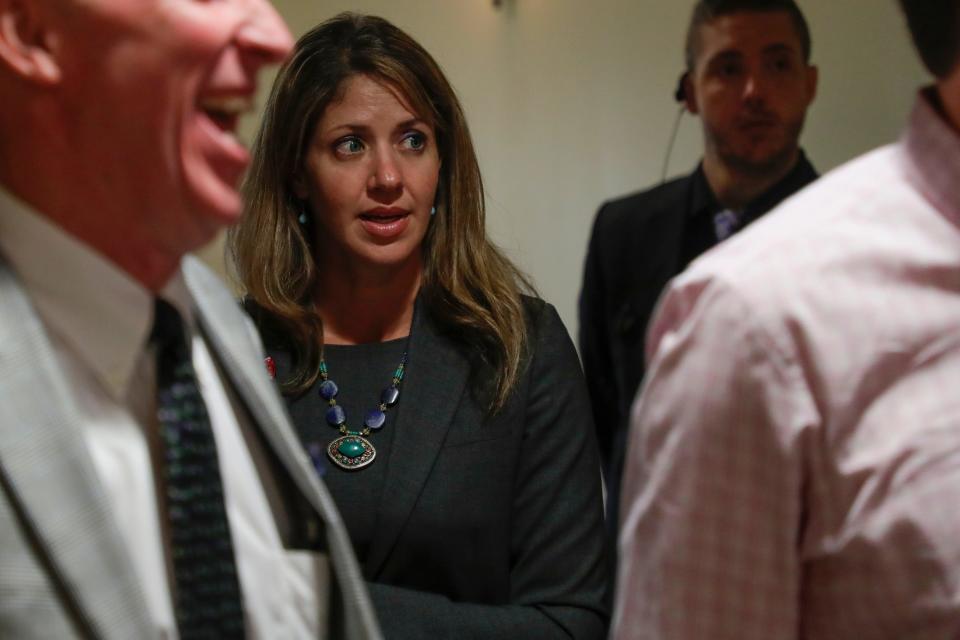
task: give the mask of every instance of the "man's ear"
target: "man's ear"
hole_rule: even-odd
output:
[[[302,170],[294,175],[290,183],[289,183],[295,195],[301,200],[305,200],[309,198],[309,193]]]
[[[687,111],[692,114],[698,114],[699,110],[697,102],[696,92],[692,78],[693,71],[688,71],[683,75],[681,80],[683,92],[682,97]]]
[[[807,97],[807,106],[809,107],[814,100],[817,94],[819,76],[817,67],[813,65],[809,65],[806,71]]]
[[[47,85],[55,84],[60,80],[61,70],[55,55],[55,46],[56,38],[49,22],[45,17],[44,8],[48,8],[48,2],[44,0],[0,0],[0,64],[7,67],[24,80]]]

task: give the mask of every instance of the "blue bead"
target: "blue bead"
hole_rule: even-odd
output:
[[[375,409],[368,412],[365,417],[364,423],[367,428],[375,431],[380,429],[385,425],[386,416],[384,412],[378,409]]]
[[[311,460],[318,475],[323,476],[326,474],[327,468],[326,458],[323,454],[325,450],[319,444],[311,443],[307,448],[308,453]]]
[[[346,418],[344,410],[338,405],[329,408],[326,413],[326,420],[331,426],[338,427],[346,422]]]
[[[399,397],[399,389],[393,385],[384,389],[381,395],[381,403],[387,406],[391,406],[395,404]]]
[[[321,383],[319,390],[321,397],[328,401],[334,398],[338,393],[338,388],[335,382],[328,379]]]

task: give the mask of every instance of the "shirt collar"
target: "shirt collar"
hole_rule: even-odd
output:
[[[721,210],[722,208],[711,188],[705,174],[702,161],[698,165],[692,177],[692,188],[688,213],[689,218],[697,218],[713,214]]]
[[[0,249],[17,273],[48,330],[57,335],[97,378],[115,400],[122,402],[125,397],[139,357],[147,342],[153,318],[153,294],[107,258],[0,188]],[[180,270],[159,294],[174,305],[192,325],[191,302]]]
[[[900,140],[908,180],[942,213],[951,219],[955,224],[960,225],[960,136],[939,111],[939,100],[932,86],[919,91],[905,131]]]
[[[793,168],[779,181],[748,204],[744,209],[740,218],[742,225],[759,217],[774,207],[787,197],[791,195],[817,178],[818,174],[808,159],[804,151],[800,149],[798,159]],[[701,161],[693,175],[693,188],[688,213],[691,219],[715,214],[723,209],[713,192],[707,179]]]

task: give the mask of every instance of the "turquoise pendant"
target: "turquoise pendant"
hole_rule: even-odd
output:
[[[328,445],[327,450],[328,457],[338,466],[346,470],[358,470],[372,463],[376,455],[376,451],[372,444],[364,437],[352,434],[348,434],[335,439]]]

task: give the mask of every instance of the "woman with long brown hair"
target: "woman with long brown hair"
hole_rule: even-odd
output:
[[[576,354],[554,308],[535,297],[526,279],[486,237],[483,186],[476,157],[459,101],[437,64],[419,44],[384,19],[343,13],[304,35],[276,81],[254,149],[254,162],[244,189],[248,210],[229,242],[250,310],[271,356],[268,363],[282,387],[303,444],[333,494],[346,523],[387,636],[399,638],[603,638],[608,620],[599,465],[586,394]]]

